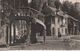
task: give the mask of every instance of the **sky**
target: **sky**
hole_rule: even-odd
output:
[[[72,3],[79,2],[80,2],[80,0],[60,0],[61,2],[66,1],[71,1]]]
[[[70,1],[73,2],[71,3],[80,2],[80,0],[60,0],[62,4],[63,1]],[[28,0],[28,4],[29,3],[33,0]]]
[[[28,0],[28,4],[29,3],[33,0]]]

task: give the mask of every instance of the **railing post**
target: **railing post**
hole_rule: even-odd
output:
[[[46,29],[43,30],[44,34],[43,32],[44,35],[43,36],[43,42],[45,45],[46,41]]]
[[[28,27],[28,31],[29,31],[26,41],[28,42],[26,42],[29,46],[31,42],[30,41],[31,29],[31,22],[29,22]],[[27,24],[27,21],[26,22]]]

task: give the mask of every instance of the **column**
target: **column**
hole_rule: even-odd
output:
[[[8,26],[6,26],[6,45],[8,45]]]
[[[14,42],[14,31],[13,22],[11,25],[11,44],[15,43]]]
[[[8,44],[11,45],[11,23],[10,23],[8,31]]]
[[[27,23],[27,22],[26,20],[26,24],[27,34],[29,35],[25,36],[28,38],[26,40],[28,45],[30,45],[31,41],[30,43],[31,39],[30,41],[31,29],[31,22]]]
[[[55,17],[55,35],[58,36],[58,25],[59,27],[58,21],[58,17]]]
[[[14,35],[13,36],[14,40],[13,38],[13,43],[15,43],[15,40],[16,36],[15,38],[16,32],[15,27],[16,29],[15,24],[13,24],[13,29]]]
[[[52,23],[53,25],[52,20],[52,16],[51,19],[51,27],[50,25],[51,32],[51,36],[53,36],[53,30]]]
[[[66,18],[66,24],[67,28],[66,26],[67,30],[66,35],[70,34],[69,33],[68,27],[69,25],[68,26],[69,22],[69,20],[70,19]]]
[[[6,23],[3,27],[3,30],[4,34],[3,32],[4,36],[3,34],[4,39],[3,40],[4,44],[6,44],[6,38],[5,40],[6,36]]]

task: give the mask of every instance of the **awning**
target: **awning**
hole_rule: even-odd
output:
[[[45,29],[46,29],[46,25],[40,20],[36,18],[34,18],[37,23],[41,24],[44,28]]]

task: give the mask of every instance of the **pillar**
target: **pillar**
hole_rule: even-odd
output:
[[[3,41],[5,45],[6,43],[6,38],[5,40],[6,36],[6,23],[3,27],[3,30],[4,34],[3,32],[4,36],[3,34],[4,38]]]
[[[66,21],[67,25],[66,23],[67,28],[66,26],[67,30],[67,31],[66,35],[70,34],[69,33],[68,25],[69,27],[68,23],[69,25],[69,19],[67,17]]]
[[[30,45],[31,41],[30,43],[31,39],[29,38],[31,38],[30,34],[31,36],[31,22],[28,22],[28,24],[26,20],[26,30],[27,29],[29,30],[27,30],[28,34],[26,37],[28,38],[26,40],[28,45]],[[27,27],[27,26],[28,26],[29,27]]]
[[[11,44],[15,43],[14,42],[14,25],[13,27],[14,23],[12,23],[11,26]]]
[[[50,26],[50,29],[51,29],[51,36],[53,36],[53,27],[52,26],[53,23],[52,23],[52,19],[51,19],[51,26]],[[52,18],[52,17],[51,17]]]
[[[8,26],[6,26],[6,45],[8,45]]]
[[[58,36],[58,25],[59,27],[58,21],[58,17],[55,17],[55,36]]]
[[[13,41],[14,44],[16,40],[15,41],[16,36],[16,32],[15,27],[16,29],[15,24],[13,24],[13,32],[14,32],[13,36],[14,40],[13,38],[14,43]]]
[[[8,29],[8,44],[11,45],[11,24],[10,22]]]

